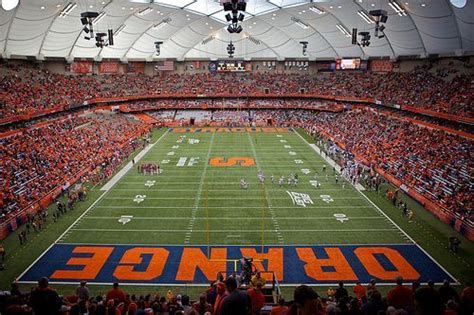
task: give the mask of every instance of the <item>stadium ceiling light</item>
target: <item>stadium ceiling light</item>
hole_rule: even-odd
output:
[[[371,17],[364,11],[363,10],[359,10],[357,13],[365,22],[369,24],[373,24],[375,23]]]
[[[256,45],[260,45],[261,41],[247,33],[245,35],[244,33],[244,38],[248,39],[249,40]]]
[[[141,10],[137,13],[139,16],[143,16],[153,11],[153,8],[149,7],[147,7]]]
[[[106,13],[104,12],[100,12],[98,16],[95,18],[94,19],[92,22],[93,25],[95,25],[99,23],[106,15]]]
[[[320,15],[324,14],[325,12],[324,10],[317,8],[319,7],[313,6],[311,7],[308,8],[308,9],[313,12]]]
[[[157,30],[160,29],[170,22],[171,22],[171,18],[167,18],[165,19],[159,23],[154,26],[153,25],[153,29]]]
[[[389,6],[400,16],[407,16],[405,9],[404,9],[394,0],[389,0]]]
[[[450,0],[450,3],[455,7],[460,9],[466,6],[467,2],[467,0]]]
[[[210,42],[214,39],[216,38],[214,37],[216,36],[212,35],[208,37],[202,41],[202,45],[205,45]]]
[[[297,25],[303,29],[308,29],[309,27],[308,25],[301,21],[293,17],[290,19]]]
[[[71,2],[69,2],[59,14],[59,17],[65,18],[64,17],[69,14],[77,7],[77,3]]]
[[[8,11],[12,10],[18,6],[19,2],[19,0],[2,0],[1,3],[2,8],[6,11]]]
[[[126,26],[127,25],[123,24],[116,30],[115,31],[113,35],[115,36],[118,36],[120,33]]]
[[[341,32],[342,33],[347,37],[351,37],[352,36],[350,32],[341,24],[337,24],[336,26]]]

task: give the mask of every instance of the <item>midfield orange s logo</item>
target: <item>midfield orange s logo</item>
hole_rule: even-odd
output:
[[[209,160],[209,165],[219,167],[229,167],[234,166],[249,167],[254,165],[255,163],[254,159],[247,157],[231,157],[227,159],[228,158],[222,157],[214,157]]]

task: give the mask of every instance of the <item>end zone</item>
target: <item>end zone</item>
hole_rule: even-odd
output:
[[[262,254],[260,246],[211,246],[208,253],[208,246],[160,246],[138,245],[86,245],[56,244],[20,276],[19,282],[24,283],[36,282],[40,277],[48,276],[52,283],[76,283],[82,280],[87,280],[92,284],[101,284],[117,282],[132,285],[205,285],[215,280],[217,272],[229,273],[234,271],[234,264],[228,260],[239,259],[244,256],[252,257],[260,261],[255,264],[259,270],[273,272],[281,284],[289,286],[304,283],[310,285],[332,285],[341,281],[349,284],[358,282],[367,283],[373,278],[380,284],[392,285],[396,277],[401,276],[407,281],[418,281],[424,284],[430,280],[441,283],[446,279],[454,283],[457,281],[414,244],[375,245],[265,246]]]
[[[179,133],[209,133],[213,132],[222,133],[228,133],[249,132],[262,132],[266,133],[281,132],[288,132],[292,130],[291,128],[267,127],[184,127],[180,128],[169,128],[170,132]]]

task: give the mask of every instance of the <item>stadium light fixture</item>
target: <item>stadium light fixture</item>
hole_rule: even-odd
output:
[[[71,2],[70,2],[62,9],[58,16],[63,18],[69,14],[77,7],[77,3]]]
[[[365,22],[369,24],[373,24],[375,23],[373,19],[364,11],[363,10],[359,10],[357,13]]]
[[[227,47],[227,51],[229,56],[229,58],[233,58],[234,57],[235,47],[232,42],[231,40]]]
[[[297,25],[303,29],[307,29],[310,27],[307,24],[293,17],[290,19]]]
[[[325,13],[325,11],[315,6],[311,6],[313,7],[309,7],[308,9],[313,12],[317,14],[321,15]]]
[[[171,22],[171,18],[167,18],[163,20],[159,23],[154,26],[153,27],[154,30],[156,30],[160,29],[170,22]]]
[[[120,33],[126,26],[127,25],[123,24],[113,33],[114,36],[118,36]]]
[[[153,8],[149,7],[147,7],[139,11],[138,12],[137,14],[140,16],[143,16],[153,11]]]
[[[467,2],[467,0],[450,0],[450,3],[455,7],[459,9],[460,9],[466,6]]]
[[[256,45],[260,45],[261,41],[247,33],[245,35],[244,33],[244,38],[248,39],[249,40]]]
[[[155,41],[154,44],[155,46],[155,50],[156,56],[160,56],[160,51],[161,45],[164,43],[161,41]]]
[[[98,16],[97,17],[93,19],[92,24],[95,25],[99,23],[106,15],[106,13],[104,12],[100,12]]]
[[[208,37],[202,41],[202,45],[205,45],[210,42],[214,39],[217,38],[213,35],[212,35]]]
[[[18,6],[19,2],[19,0],[2,0],[1,3],[2,8],[6,11],[8,11],[12,10]]]
[[[407,16],[405,9],[404,9],[394,0],[389,0],[389,6],[400,16]]]
[[[337,24],[336,26],[341,32],[342,33],[347,37],[351,37],[352,36],[350,32],[341,24]]]
[[[302,45],[302,54],[303,56],[307,56],[307,50],[308,42],[306,41],[302,41],[298,42]]]

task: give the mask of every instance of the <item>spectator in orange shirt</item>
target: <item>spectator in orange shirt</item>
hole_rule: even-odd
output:
[[[285,315],[287,314],[289,309],[288,308],[285,304],[285,300],[282,298],[280,298],[278,304],[278,306],[274,306],[271,311],[271,314],[269,315]]]
[[[251,303],[252,314],[256,314],[254,315],[260,314],[260,309],[264,306],[265,300],[264,294],[262,292],[262,286],[263,286],[261,282],[257,282],[255,287],[251,288],[247,290],[247,293],[250,299]]]
[[[225,285],[223,282],[219,282],[218,284],[217,282],[217,294],[216,299],[214,305],[214,310],[213,314],[216,315],[220,314],[221,303],[227,295],[227,293]]]
[[[413,309],[413,291],[407,287],[403,286],[403,277],[396,277],[396,283],[397,283],[396,287],[389,291],[387,297],[388,305],[399,309],[401,308],[409,312]]]
[[[355,295],[356,295],[357,299],[361,299],[366,296],[366,291],[365,287],[361,285],[360,281],[358,281],[355,286],[353,290]]]
[[[106,297],[106,301],[118,299],[117,300],[120,302],[125,302],[126,298],[126,296],[125,292],[121,289],[120,290],[119,285],[118,283],[114,283],[113,285],[113,289],[109,290],[107,293]]]

